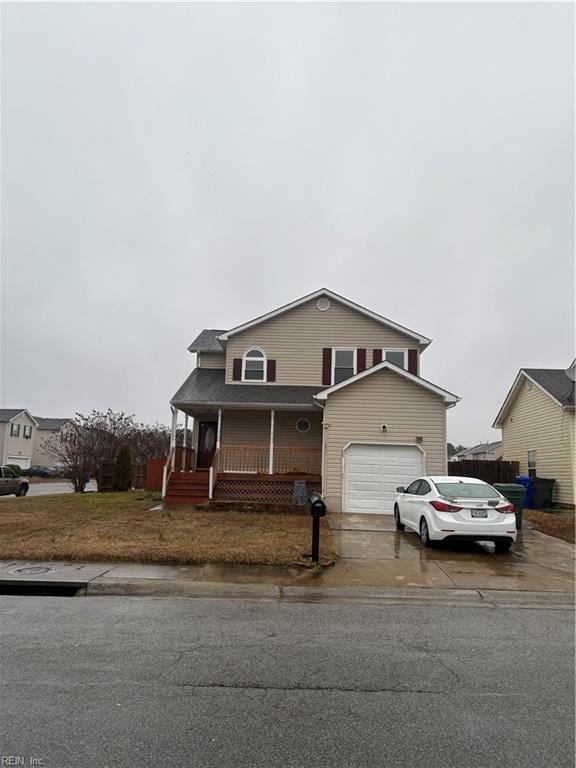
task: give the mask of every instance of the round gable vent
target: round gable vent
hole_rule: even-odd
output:
[[[325,311],[329,309],[330,305],[330,302],[328,298],[324,297],[320,297],[317,301],[316,303],[317,309],[321,311]]]

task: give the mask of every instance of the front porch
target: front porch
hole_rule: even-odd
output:
[[[194,503],[208,499],[248,502],[263,502],[298,505],[307,503],[310,493],[321,492],[322,451],[322,413],[317,410],[271,409],[201,409],[192,407],[173,409],[171,450],[164,469],[163,496],[167,503]],[[180,446],[175,445],[179,411],[184,413],[184,431]],[[187,444],[186,438],[190,416],[193,420],[191,444]]]

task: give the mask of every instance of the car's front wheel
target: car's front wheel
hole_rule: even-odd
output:
[[[399,530],[404,530],[405,528],[404,524],[401,522],[399,508],[397,504],[395,504],[394,507],[394,514],[396,529]]]
[[[28,484],[24,483],[19,488],[15,495],[18,497],[26,496],[28,492],[29,488]]]
[[[512,541],[510,540],[508,541],[501,541],[495,542],[495,553],[505,553],[509,551],[512,545]]]
[[[426,521],[424,517],[421,518],[419,528],[421,544],[426,547],[434,547],[434,542],[430,538],[428,526]]]

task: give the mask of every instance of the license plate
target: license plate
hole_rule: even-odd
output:
[[[471,517],[474,518],[487,518],[488,514],[486,510],[476,510],[472,509],[471,512]]]

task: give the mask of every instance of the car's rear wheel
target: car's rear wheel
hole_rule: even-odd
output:
[[[18,497],[25,496],[28,492],[29,488],[29,484],[22,484],[19,488],[15,495]]]
[[[404,524],[401,522],[399,508],[397,504],[395,504],[394,507],[394,514],[395,522],[397,530],[404,530],[405,528]]]
[[[434,547],[434,542],[430,538],[428,526],[426,521],[424,517],[421,518],[419,527],[421,544],[426,547]]]
[[[512,541],[500,541],[495,543],[495,553],[505,553],[509,551],[512,545]]]

